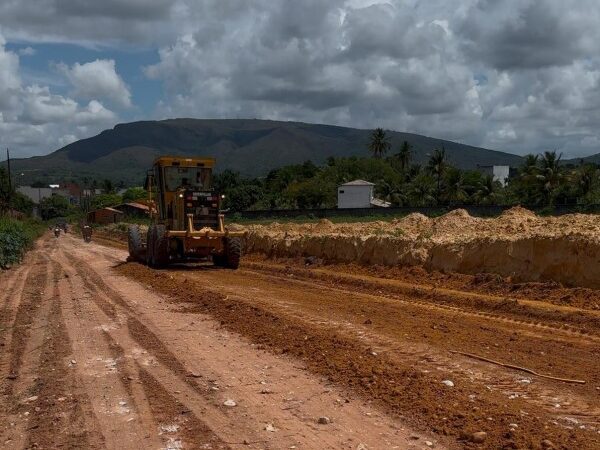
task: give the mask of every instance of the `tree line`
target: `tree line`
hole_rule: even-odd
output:
[[[549,207],[559,204],[589,205],[600,202],[600,173],[598,165],[592,163],[568,164],[561,163],[561,155],[554,151],[548,151],[538,155],[526,155],[521,166],[512,170],[505,186],[490,175],[478,170],[462,170],[452,165],[443,146],[432,149],[425,164],[419,164],[414,161],[414,149],[406,140],[397,149],[393,147],[384,129],[376,128],[371,134],[367,147],[370,157],[328,158],[325,165],[319,167],[310,161],[300,164],[286,166],[270,171],[266,177],[247,178],[228,169],[215,176],[215,188],[226,195],[225,206],[233,211],[253,210],[335,208],[337,201],[337,188],[340,184],[357,179],[363,179],[375,183],[375,195],[395,206],[413,207],[467,205],[521,205],[538,208]]]

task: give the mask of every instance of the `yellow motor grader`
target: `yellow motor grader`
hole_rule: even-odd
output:
[[[242,239],[246,233],[230,231],[224,226],[224,217],[220,209],[222,196],[213,189],[212,174],[215,163],[214,158],[194,158],[170,156],[164,156],[156,159],[146,177],[146,188],[149,193],[151,221],[144,244],[139,226],[131,225],[128,231],[128,244],[130,257],[154,267],[164,267],[173,262],[183,262],[206,259],[210,257],[217,266],[235,269],[239,266],[242,249]]]

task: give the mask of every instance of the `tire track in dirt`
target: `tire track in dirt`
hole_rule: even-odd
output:
[[[10,272],[4,277],[9,279],[5,281],[6,290],[2,294],[2,308],[0,311],[0,347],[5,347],[8,334],[8,330],[12,328],[13,311],[12,305],[19,296],[23,289],[30,270],[30,265],[25,266],[21,266],[11,274]]]
[[[47,285],[47,259],[38,254],[34,262],[32,268],[25,279],[24,288],[19,298],[12,326],[12,331],[10,334],[10,342],[7,349],[6,354],[8,358],[6,362],[7,368],[6,370],[8,382],[4,384],[4,393],[10,397],[13,393],[14,385],[12,381],[18,379],[23,361],[26,345],[29,339],[30,333],[30,329],[38,310],[42,306],[43,294],[42,289]]]
[[[125,361],[125,352],[109,337],[108,330],[120,327],[120,323],[108,315],[113,309],[104,307],[101,300],[96,299],[99,293],[93,284],[79,276],[73,265],[67,262],[61,252],[55,260],[68,275],[61,288],[61,299],[68,304],[67,311],[69,332],[75,339],[75,350],[83,386],[91,400],[92,406],[98,416],[99,426],[103,433],[108,448],[160,448],[161,442],[157,436],[155,424],[148,412],[149,408],[142,392],[132,381],[137,378],[135,373],[129,370]]]
[[[195,448],[226,449],[231,447],[225,443],[204,423],[199,420],[186,406],[182,405],[178,399],[170,394],[168,390],[146,369],[136,363],[141,381],[153,415],[157,421],[165,448],[170,449],[182,448],[183,445]]]
[[[80,383],[72,364],[69,360],[73,354],[71,343],[64,320],[58,283],[62,275],[60,267],[54,264],[52,281],[54,285],[43,347],[37,371],[38,375],[31,390],[36,398],[36,407],[28,428],[29,432],[26,443],[26,448],[53,448],[63,446],[70,448],[104,448],[104,440],[98,428],[97,421],[88,397],[80,388]]]
[[[186,448],[228,448],[220,439],[192,410],[199,411],[198,406],[187,406],[169,393],[160,383],[173,377],[178,380],[174,384],[183,383],[202,398],[209,396],[209,391],[202,388],[189,377],[189,372],[159,338],[137,319],[133,317],[135,313],[119,294],[106,285],[96,273],[82,261],[65,251],[63,260],[72,262],[64,268],[72,271],[91,294],[90,298],[98,309],[99,314],[106,314],[105,318],[95,316],[95,323],[106,323],[112,320],[112,324],[101,326],[101,331],[105,342],[113,357],[114,365],[118,370],[122,386],[129,396],[127,405],[136,408],[138,418],[153,435],[159,434],[166,448],[178,448],[182,445]],[[125,348],[135,348],[135,342],[144,350],[136,357],[132,357],[119,342],[129,343]],[[161,382],[150,372],[156,371],[155,364],[162,364],[167,370],[160,370]],[[138,357],[147,352],[148,357],[141,358],[148,367],[143,368]],[[113,321],[120,316],[124,317],[123,328],[120,323]],[[140,389],[131,382],[136,378],[141,384]],[[153,425],[148,424],[148,417],[153,417]],[[82,310],[87,309],[80,304]],[[93,321],[87,325],[92,327]],[[138,448],[134,445],[129,448]]]
[[[135,317],[136,313],[126,301],[115,291],[104,282],[88,264],[71,253],[65,252],[65,256],[70,260],[78,262],[73,267],[88,289],[96,294],[91,297],[98,307],[102,309],[110,318],[115,319],[118,313],[125,318],[130,336],[143,348],[152,353],[160,363],[167,367],[185,383],[202,395],[209,395],[208,391],[201,388],[189,378],[189,372],[181,362],[153,332]]]
[[[308,281],[312,286],[316,282],[324,288],[345,289],[371,294],[376,291],[378,297],[386,297],[405,304],[434,310],[445,311],[472,317],[478,317],[510,324],[517,324],[581,339],[588,339],[594,342],[600,342],[600,335],[565,323],[567,322],[590,327],[595,330],[600,330],[600,314],[587,310],[576,310],[548,304],[535,306],[536,302],[507,298],[501,298],[469,292],[455,291],[400,282],[393,282],[383,279],[367,279],[330,273],[323,271],[271,266],[265,264],[249,263],[245,265],[255,270],[244,270],[244,272],[262,276],[272,276],[276,279],[281,279],[281,276],[293,276],[292,281]],[[528,319],[521,319],[524,315]],[[422,301],[414,299],[419,297]]]
[[[287,353],[303,360],[311,371],[325,376],[333,382],[349,387],[366,398],[372,399],[397,414],[406,414],[422,426],[433,425],[433,430],[439,434],[459,437],[464,430],[479,427],[489,430],[490,446],[498,448],[508,444],[530,448],[540,445],[535,439],[552,418],[543,411],[535,410],[524,399],[514,398],[508,406],[506,397],[481,389],[474,406],[467,396],[472,392],[468,386],[446,390],[438,379],[439,375],[420,370],[413,366],[413,360],[403,361],[383,355],[375,355],[365,344],[326,326],[319,327],[267,310],[261,305],[240,297],[220,295],[193,281],[182,282],[182,277],[189,276],[184,271],[180,277],[164,272],[156,272],[135,263],[119,267],[120,272],[145,283],[183,304],[187,312],[206,313],[220,320],[224,327],[241,334],[273,351]],[[574,442],[581,448],[594,448],[596,444],[589,440],[589,434],[573,434],[565,428],[557,426],[544,432],[555,442]],[[519,423],[519,433],[508,433],[499,431],[515,421]],[[493,427],[486,425],[483,417],[497,417]],[[518,411],[531,411],[526,415],[521,415]]]

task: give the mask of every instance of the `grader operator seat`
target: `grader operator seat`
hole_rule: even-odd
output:
[[[147,177],[146,186],[150,196],[150,203],[156,205],[156,214],[152,214],[152,223],[148,229],[145,260],[150,266],[164,266],[175,260],[188,260],[211,257],[216,265],[237,269],[241,253],[241,239],[245,234],[241,232],[233,232],[225,229],[223,216],[220,212],[221,196],[213,188],[212,172],[216,161],[211,158],[190,158],[165,156],[157,159]],[[130,227],[130,256],[138,261],[142,259],[140,248],[144,248],[139,235],[139,228]]]

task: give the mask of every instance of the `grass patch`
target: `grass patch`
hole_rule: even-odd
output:
[[[35,240],[44,233],[45,227],[42,222],[30,219],[21,220],[5,217],[0,217],[0,268],[4,269],[8,268],[14,264],[20,262],[24,254],[32,245]]]

